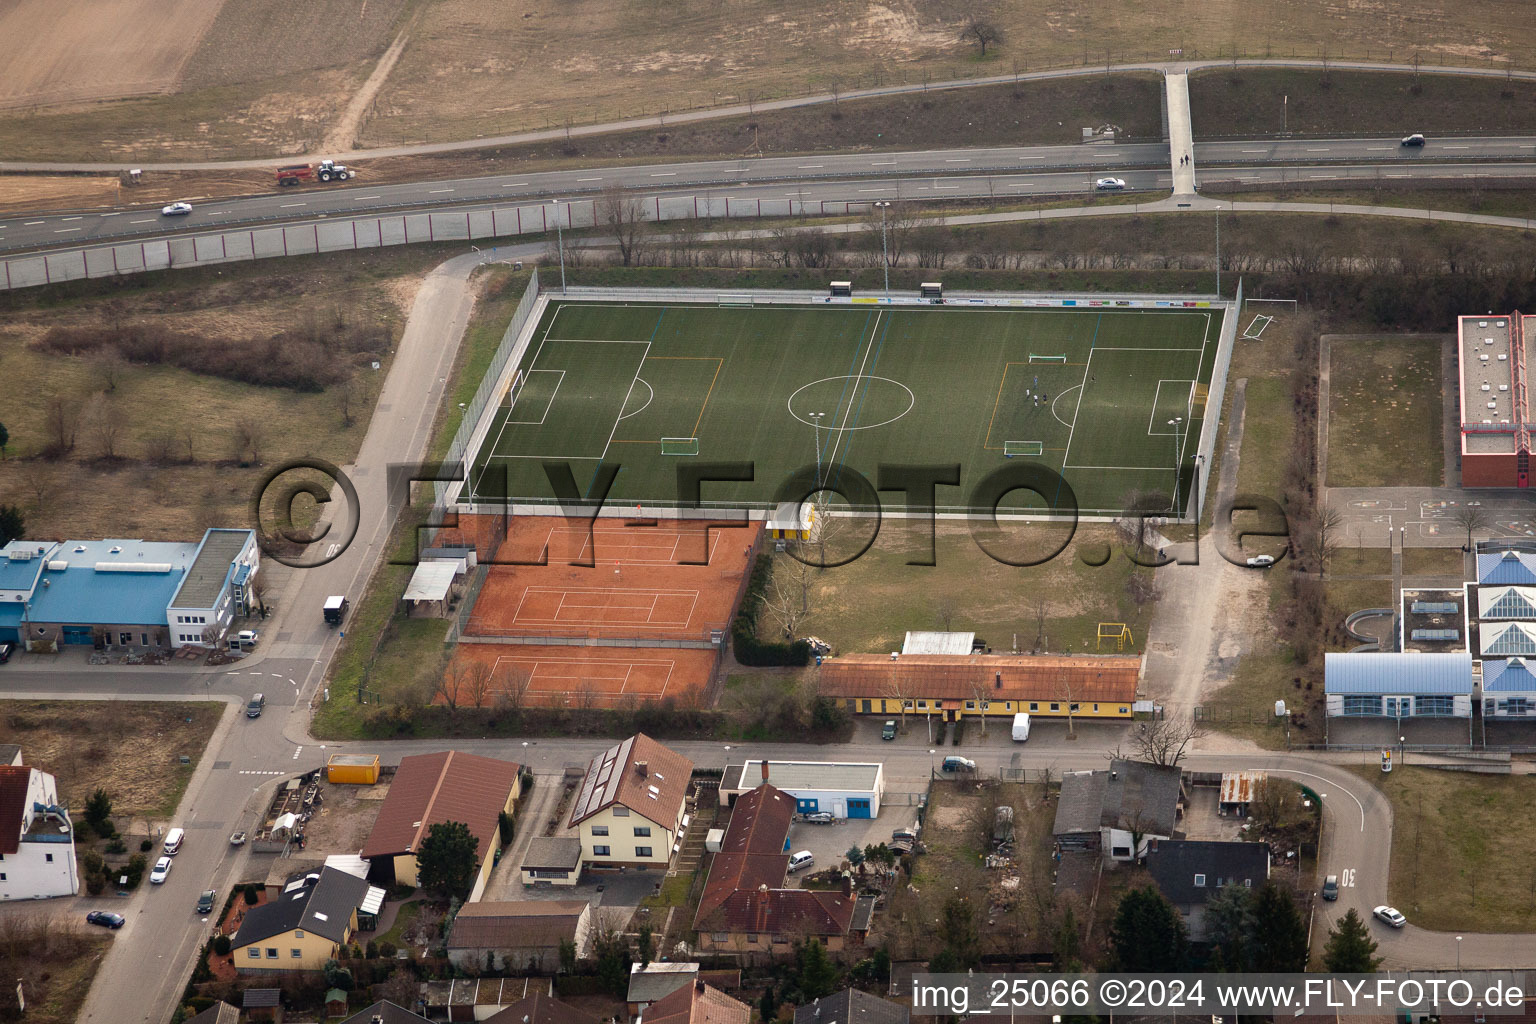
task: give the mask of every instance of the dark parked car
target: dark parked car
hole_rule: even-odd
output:
[[[203,891],[199,897],[196,906],[196,912],[201,915],[206,915],[212,913],[215,905],[217,892],[213,890]]]
[[[86,919],[89,924],[99,925],[113,929],[119,929],[125,922],[125,918],[121,915],[113,912],[93,911],[87,914]]]
[[[0,665],[9,660],[14,649],[14,645],[7,643],[0,643]]]
[[[896,739],[897,733],[897,724],[895,720],[886,720],[883,726],[881,735],[881,739],[887,741]]]
[[[1339,880],[1337,875],[1327,875],[1321,891],[1322,898],[1327,901],[1337,901],[1339,893]]]

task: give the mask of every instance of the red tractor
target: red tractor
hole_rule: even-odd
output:
[[[339,165],[327,158],[315,165],[307,164],[290,165],[278,168],[276,172],[278,186],[293,186],[316,179],[322,182],[347,181],[355,172],[343,165]]]

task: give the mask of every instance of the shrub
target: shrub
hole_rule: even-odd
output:
[[[145,839],[141,840],[139,847],[140,852],[148,853],[152,849],[153,845],[152,841],[146,837]]]
[[[121,854],[125,853],[127,849],[126,845],[119,836],[108,841],[104,847],[105,852],[109,854]]]
[[[104,891],[106,884],[106,879],[104,874],[99,871],[85,873],[85,884],[87,892],[91,895],[99,895]]]
[[[225,956],[229,954],[231,947],[231,941],[229,935],[220,933],[214,940],[214,952],[221,956]]]
[[[747,666],[805,666],[811,661],[811,650],[809,644],[801,640],[786,643],[764,642],[757,635],[757,617],[771,568],[771,556],[759,554],[737,615],[731,626],[731,643],[737,661]]]
[[[247,905],[256,905],[258,897],[258,886],[254,883],[247,883],[243,889],[243,896],[244,900]]]
[[[378,944],[375,940],[370,939],[367,944],[365,954],[366,959],[373,960],[379,958],[379,949]]]
[[[386,959],[395,957],[397,948],[393,942],[386,940],[378,943],[377,951],[379,956]]]

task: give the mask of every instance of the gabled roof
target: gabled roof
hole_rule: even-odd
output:
[[[184,1024],[238,1024],[240,1010],[228,1003],[221,1000],[189,1019]]]
[[[1142,659],[1122,656],[964,655],[904,655],[892,661],[888,655],[856,654],[824,660],[820,670],[820,692],[831,697],[901,697],[911,699],[975,699],[979,696],[991,700],[1066,700],[1095,702],[1129,703],[1135,700]]]
[[[246,946],[300,927],[338,943],[345,939],[352,913],[358,908],[369,889],[367,881],[336,869],[327,867],[320,870],[318,880],[284,893],[272,901],[248,909],[233,942],[234,947]]]
[[[629,1003],[651,1003],[679,989],[694,983],[699,973],[700,964],[691,962],[653,962],[647,965],[632,963],[626,999]]]
[[[1160,836],[1172,836],[1177,822],[1177,810],[1181,789],[1181,770],[1176,766],[1157,765],[1145,762],[1117,759],[1112,761],[1101,807],[1100,824],[1105,827]]]
[[[1484,620],[1536,620],[1536,588],[1507,585],[1479,587],[1478,593],[1479,619]]]
[[[1505,660],[1491,660],[1483,662],[1483,677],[1482,688],[1484,693],[1503,692],[1536,692],[1536,674],[1532,673],[1527,663],[1522,658],[1512,658]]]
[[[446,945],[450,949],[556,949],[562,941],[574,941],[582,914],[587,911],[589,903],[578,900],[526,900],[513,902],[471,902],[463,905],[454,920]]]
[[[765,783],[738,798],[720,848],[711,865],[696,915],[696,926],[738,890],[775,889],[783,885],[788,863],[785,847],[795,811],[795,800],[771,785]]]
[[[477,856],[482,862],[487,855],[501,814],[516,784],[519,768],[516,763],[455,750],[403,757],[361,855],[366,859],[417,852],[431,825],[454,821],[465,823],[477,840]]]
[[[1053,835],[1098,833],[1100,829],[1100,817],[1109,776],[1108,770],[1068,772],[1063,775],[1053,827]]]
[[[836,892],[816,890],[774,888],[770,889],[735,889],[708,914],[701,913],[696,923],[697,931],[758,934],[792,934],[798,936],[823,936],[846,935],[850,928],[855,908],[855,898]]]
[[[671,828],[681,811],[694,766],[693,762],[643,734],[637,734],[610,748],[591,760],[571,811],[569,826],[574,827],[594,814],[618,804],[660,825]]]
[[[282,990],[278,988],[252,988],[244,991],[242,1004],[245,1009],[278,1007],[281,1003]]]
[[[1469,652],[1442,653],[1325,653],[1325,691],[1329,694],[1374,695],[1469,695],[1472,690],[1472,658]]]
[[[1536,623],[1526,623],[1516,621],[1502,624],[1485,624],[1480,632],[1481,652],[1484,656],[1536,656]]]
[[[429,1019],[386,1000],[381,1000],[345,1019],[341,1024],[371,1024],[377,1017],[381,1024],[434,1024]]]
[[[25,766],[6,765],[0,765],[0,855],[17,854],[20,844],[20,838],[25,826],[26,802],[32,769]]]
[[[543,993],[536,993],[508,1005],[485,1020],[480,1024],[598,1024],[596,1018],[570,1005]]]
[[[1186,906],[1205,903],[1225,885],[1233,884],[1258,889],[1268,879],[1269,851],[1265,843],[1159,840],[1149,845],[1146,860],[1146,868],[1161,891],[1175,905]]]
[[[752,1012],[747,1005],[700,981],[697,981],[654,1002],[642,1015],[643,1024],[749,1024]]]
[[[1536,555],[1509,550],[1501,553],[1491,554],[1478,554],[1477,559],[1477,581],[1484,585],[1497,584],[1536,585]]]
[[[910,1008],[856,989],[850,988],[796,1007],[794,1019],[795,1024],[909,1024]]]

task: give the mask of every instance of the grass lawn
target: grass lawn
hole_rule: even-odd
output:
[[[1466,555],[1457,547],[1426,547],[1422,548],[1405,548],[1403,552],[1403,575],[1446,576],[1454,576],[1459,580],[1464,578],[1466,573]]]
[[[1335,551],[1327,567],[1330,577],[1350,577],[1387,574],[1392,572],[1391,553],[1387,548],[1371,548],[1355,546],[1355,536],[1351,532],[1341,539],[1339,548]]]
[[[1336,337],[1332,342],[1329,423],[1328,485],[1338,487],[1397,486],[1439,486],[1442,482],[1443,456],[1441,356],[1442,342],[1438,337],[1388,337],[1367,340]]]
[[[397,948],[404,945],[404,936],[406,932],[421,912],[422,903],[418,900],[404,903],[399,908],[395,922],[389,930],[376,937],[375,941],[379,943],[387,941],[394,944]]]
[[[1241,659],[1229,684],[1217,691],[1209,702],[1209,717],[1204,726],[1232,735],[1248,739],[1265,749],[1285,749],[1287,740],[1287,725],[1274,716],[1274,701],[1284,700],[1291,711],[1306,711],[1304,724],[1289,726],[1289,738],[1292,743],[1323,742],[1322,690],[1309,691],[1295,681],[1304,675],[1296,665],[1289,649],[1272,641],[1265,641]]]
[[[980,548],[962,523],[939,522],[933,567],[905,564],[921,551],[901,521],[887,523],[869,551],[848,565],[811,572],[810,612],[795,628],[796,635],[813,634],[829,642],[837,653],[878,652],[900,649],[906,631],[928,629],[973,631],[1000,653],[1012,649],[1015,634],[1022,651],[1035,647],[1037,602],[1044,602],[1045,649],[1052,652],[1093,653],[1100,621],[1129,623],[1139,652],[1153,605],[1138,608],[1126,592],[1133,565],[1118,549],[1102,567],[1085,564],[1077,553],[1115,541],[1110,528],[1090,523],[1080,527],[1065,552],[1039,566],[1017,567],[998,562]],[[1043,545],[1048,537],[1059,543],[1062,533],[1037,524],[1019,525],[1019,536]],[[759,616],[759,632],[766,637],[782,634],[781,621],[774,618],[771,599]],[[782,554],[775,557],[775,572],[793,572],[799,563]]]
[[[855,506],[870,509],[877,500],[849,469],[874,483],[880,463],[959,463],[959,489],[940,487],[940,511],[976,511],[996,504],[976,488],[1012,454],[1024,458],[1007,468],[1025,474],[1042,469],[1064,473],[1070,492],[1047,473],[1028,502],[1004,499],[1004,507],[1117,510],[1132,491],[1172,498],[1172,467],[1198,436],[1221,317],[1211,310],[1036,310],[803,306],[756,308],[556,302],[537,326],[516,387],[476,460],[475,494],[555,500],[540,460],[576,461],[584,485],[593,459],[622,463],[608,498],[677,505],[679,458],[750,461],[756,468],[752,482],[711,484],[706,500],[771,508],[779,485],[820,473]],[[900,506],[897,495],[887,494],[884,507]]]
[[[57,776],[61,801],[73,808],[82,808],[89,794],[101,786],[113,797],[114,817],[135,817],[159,820],[171,817],[226,706],[217,702],[78,701],[0,700],[0,741],[21,744],[25,763]],[[184,766],[178,759],[183,753],[192,759]]]
[[[1529,218],[1536,205],[1536,193],[1526,188],[1487,187],[1462,189],[1415,188],[1410,179],[1398,183],[1382,180],[1368,188],[1356,187],[1327,188],[1302,185],[1253,189],[1218,186],[1209,190],[1224,199],[1259,202],[1280,201],[1394,207],[1409,209],[1475,213],[1499,216]]]
[[[0,955],[0,969],[7,970],[6,977],[22,983],[26,1001],[26,1015],[17,1018],[33,1024],[74,1024],[96,973],[113,940],[102,928],[84,924],[84,912],[66,914],[17,908],[7,915],[5,941],[6,951]]]
[[[1230,69],[1202,71],[1190,77],[1191,115],[1194,123],[1224,135],[1244,137],[1288,131],[1293,135],[1324,134],[1381,134],[1395,139],[1416,130],[1433,138],[1438,132],[1520,134],[1536,129],[1536,83],[1497,78],[1367,72],[1309,69],[1244,68],[1234,74]]]
[[[1536,841],[1536,820],[1529,815],[1532,781],[1525,776],[1486,776],[1413,767],[1411,763],[1388,774],[1360,766],[1353,770],[1386,794],[1393,810],[1390,899],[1417,926],[1437,931],[1528,932],[1536,928],[1536,863],[1529,854]]]
[[[352,460],[366,429],[391,356],[379,354],[380,370],[371,370],[368,359],[352,362],[348,380],[317,391],[251,384],[163,363],[124,363],[108,353],[74,356],[39,348],[53,328],[166,330],[218,341],[235,351],[290,329],[327,339],[337,319],[371,330],[382,327],[384,348],[394,349],[420,277],[444,257],[443,247],[427,246],[303,257],[277,264],[265,261],[23,290],[0,295],[0,373],[13,387],[2,417],[10,433],[9,458],[0,462],[0,493],[21,504],[30,536],[187,539],[208,526],[245,522],[250,493],[270,465],[308,454],[342,465]],[[75,448],[56,461],[39,454],[50,444],[49,402],[57,396],[75,423]],[[237,435],[249,426],[259,436],[254,464],[249,450],[237,454]],[[103,435],[111,427],[116,458],[104,458]],[[333,360],[353,359],[350,353],[334,352]]]

